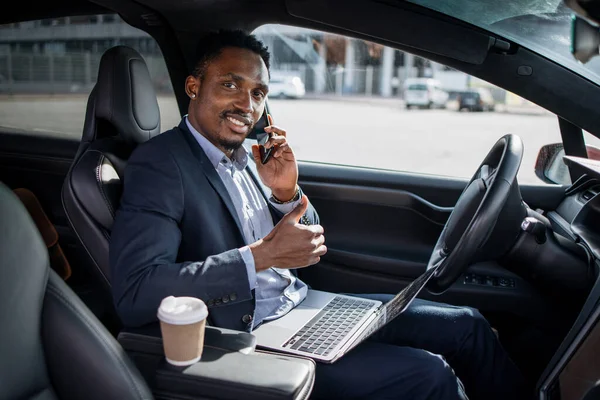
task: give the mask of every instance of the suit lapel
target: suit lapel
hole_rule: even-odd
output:
[[[219,195],[233,218],[243,239],[243,229],[232,200],[220,177],[208,158],[187,127],[184,119],[179,125],[179,129],[187,142],[192,152],[200,164],[202,170],[206,176],[210,184]]]

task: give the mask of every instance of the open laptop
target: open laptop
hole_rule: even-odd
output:
[[[303,302],[283,317],[263,324],[252,332],[256,337],[257,347],[281,352],[301,355],[325,363],[333,363],[405,310],[424,287],[437,268],[435,267],[428,270],[416,279],[385,304],[379,301],[313,290],[308,290],[307,296]]]

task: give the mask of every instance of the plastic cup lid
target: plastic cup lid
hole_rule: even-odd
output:
[[[204,302],[200,299],[192,297],[178,297],[170,296],[163,299],[159,307],[157,316],[163,322],[174,325],[184,325],[196,323],[204,319],[208,316],[208,310]]]

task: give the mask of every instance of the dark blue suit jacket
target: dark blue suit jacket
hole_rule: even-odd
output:
[[[247,316],[253,316],[255,305],[253,293],[249,286],[246,267],[237,249],[245,245],[240,224],[232,201],[218,174],[183,120],[178,127],[157,136],[136,148],[128,162],[124,178],[124,191],[111,233],[110,256],[113,298],[120,318],[126,327],[138,327],[157,322],[157,310],[161,300],[170,295],[199,297],[209,306],[209,322],[216,326],[238,330],[250,330],[252,324]],[[310,205],[305,217],[313,224],[318,223],[318,215]],[[266,196],[270,195],[255,174],[249,173]],[[282,217],[276,209],[271,209],[275,224]]]

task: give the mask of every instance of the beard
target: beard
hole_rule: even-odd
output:
[[[228,151],[234,151],[242,147],[245,136],[243,139],[237,140],[230,139],[219,137],[219,145],[224,149]]]

